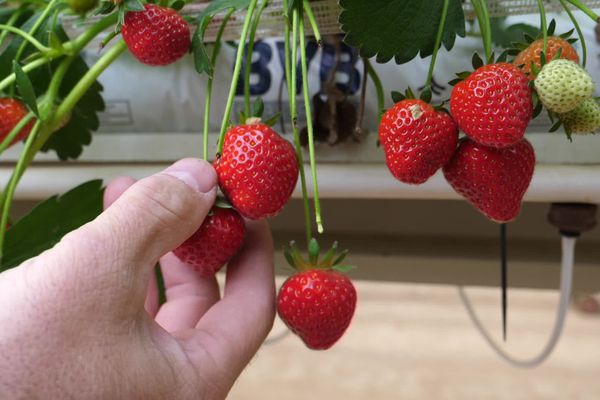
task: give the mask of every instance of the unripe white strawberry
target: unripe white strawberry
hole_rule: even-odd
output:
[[[563,122],[565,129],[569,134],[574,133],[595,133],[600,127],[600,107],[594,98],[589,98],[581,103],[576,109],[568,113],[560,114],[560,117]]]
[[[550,110],[559,113],[565,113],[573,110],[579,106],[584,100],[590,98],[594,90],[594,83],[591,76],[579,65],[573,61],[562,59],[558,59],[550,62],[543,67],[539,73],[535,81],[535,88],[543,105]]]

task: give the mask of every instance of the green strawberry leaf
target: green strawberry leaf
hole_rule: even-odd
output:
[[[214,0],[199,14],[196,21],[199,22],[204,18],[208,16],[212,17],[217,14],[233,8],[237,11],[242,10],[248,8],[250,1],[248,0]]]
[[[339,253],[337,257],[334,261],[333,264],[336,265],[340,264],[346,257],[349,252],[347,249]]]
[[[211,78],[213,74],[213,66],[205,45],[203,40],[206,29],[210,22],[212,17],[201,20],[192,38],[192,42],[191,47],[196,71],[200,74],[205,73]]]
[[[406,97],[405,95],[398,91],[392,91],[391,93],[391,97],[394,103],[397,103],[405,99],[406,99]]]
[[[36,256],[55,245],[66,234],[92,220],[102,212],[103,189],[101,180],[94,180],[85,183],[60,196],[54,196],[37,205],[30,213],[18,221],[7,231],[0,271],[16,266],[28,259]]]
[[[497,17],[490,20],[492,38],[493,42],[499,46],[504,48],[511,47],[519,48],[521,50],[527,47],[527,45],[519,42],[523,39],[523,33],[527,33],[531,36],[537,36],[541,30],[537,27],[523,23],[508,25],[507,26],[505,17]]]
[[[37,104],[37,100],[33,86],[31,81],[27,74],[23,70],[17,61],[13,61],[13,68],[16,78],[16,85],[19,92],[24,102],[28,107],[36,116],[36,117],[40,118],[39,112]]]
[[[478,53],[474,53],[472,57],[472,65],[474,70],[475,70],[483,66],[484,64],[483,60],[482,59],[479,55]]]
[[[169,7],[177,11],[182,10],[185,5],[185,1],[181,0],[174,0],[176,1],[172,1]]]
[[[199,15],[196,20],[197,27],[192,39],[192,51],[194,58],[195,69],[199,74],[206,73],[211,77],[213,73],[213,67],[211,63],[210,58],[206,49],[204,37],[207,28],[215,15],[222,12],[232,9],[236,11],[246,9],[249,5],[249,0],[215,0],[210,3]]]
[[[553,36],[555,32],[556,27],[556,23],[555,19],[552,19],[547,28],[547,35],[549,36]]]
[[[104,110],[105,106],[104,101],[101,95],[102,87],[99,83],[95,82],[74,108],[69,120],[64,122],[65,125],[51,136],[42,149],[42,151],[54,150],[62,161],[71,158],[77,158],[82,152],[84,146],[90,144],[92,132],[97,130],[99,126],[98,112]],[[60,102],[81,79],[89,69],[82,57],[78,56],[72,63],[67,72],[60,88],[58,102]],[[62,60],[58,60],[45,67],[30,72],[28,76],[36,93],[40,94],[45,93],[54,71]],[[22,42],[21,36],[14,36],[0,55],[0,81],[12,73],[13,60]],[[67,41],[68,37],[59,23],[53,31],[51,28],[52,18],[43,23],[35,36],[42,44],[47,45],[50,39],[49,32],[54,32],[57,39],[63,42]],[[35,14],[21,25],[20,28],[28,32],[40,16]],[[36,50],[29,45],[23,55],[24,59],[29,56]]]
[[[422,91],[420,95],[420,99],[427,103],[430,103],[432,99],[432,91],[430,86],[426,86]]]
[[[316,239],[312,238],[309,243],[308,246],[309,260],[312,265],[316,265],[318,262],[319,255],[320,251],[320,248],[318,243]]]
[[[280,120],[282,113],[280,112],[278,112],[271,117],[263,121],[263,125],[264,124],[271,127],[275,126],[275,124]]]
[[[339,19],[342,29],[346,34],[344,40],[347,44],[359,48],[361,57],[370,58],[376,56],[377,62],[384,63],[394,58],[397,64],[402,64],[414,59],[419,53],[422,58],[432,55],[443,7],[444,0],[340,0],[340,5],[342,9]],[[442,41],[445,48],[449,50],[453,47],[457,35],[462,37],[466,35],[463,8],[460,0],[450,0]]]
[[[144,5],[140,0],[125,0],[122,4],[123,9],[126,11],[143,11],[145,10]]]
[[[264,103],[261,97],[257,97],[253,104],[252,117],[262,118],[264,111]]]
[[[564,39],[569,39],[574,32],[575,30],[575,28],[574,28],[558,36]]]
[[[356,267],[351,265],[336,265],[331,268],[333,269],[340,272],[346,273],[354,269],[356,269]]]

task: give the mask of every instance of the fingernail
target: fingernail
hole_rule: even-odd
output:
[[[197,191],[203,193],[207,193],[215,189],[217,184],[216,174],[211,165],[204,161],[192,159],[184,159],[174,164],[163,172],[178,179]]]

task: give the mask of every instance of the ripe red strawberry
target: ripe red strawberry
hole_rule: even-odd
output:
[[[458,129],[450,115],[445,112],[436,110],[430,105],[421,100],[415,99],[406,99],[397,103],[383,115],[379,128],[379,137],[385,153],[387,166],[393,175],[400,181],[411,184],[420,184],[425,182],[440,168],[449,161],[456,148],[458,139]]]
[[[450,103],[451,113],[461,130],[478,143],[493,147],[502,148],[516,144],[522,139],[533,114],[532,93],[528,85],[529,81],[522,71],[514,65],[507,63],[498,63],[483,66],[474,71],[469,77],[457,84],[452,90]]]
[[[277,309],[280,317],[292,331],[300,337],[309,348],[321,350],[329,348],[340,339],[348,327],[354,314],[357,298],[355,289],[351,281],[343,274],[336,271],[315,269],[298,273],[289,278],[285,282],[279,291]]]
[[[145,4],[145,11],[130,11],[125,16],[121,31],[123,38],[132,54],[142,63],[154,66],[171,64],[187,53],[191,45],[190,32],[187,22],[174,10],[153,4]]]
[[[28,110],[23,103],[18,100],[11,98],[0,98],[0,142],[2,142],[10,133],[19,122],[28,114]],[[32,120],[19,132],[11,142],[10,145],[14,145],[16,143],[25,139],[31,131],[36,121]]]
[[[477,143],[465,137],[461,142],[457,151],[451,160],[443,169],[446,179],[455,190],[464,197],[475,207],[490,219],[497,222],[507,222],[516,218],[519,213],[522,199],[531,181],[535,165],[535,156],[533,148],[529,142],[525,139],[513,146],[500,149],[490,148]]]
[[[279,316],[288,327],[304,341],[308,348],[321,350],[329,348],[339,340],[349,326],[355,311],[357,298],[356,291],[350,279],[338,271],[349,269],[351,267],[339,265],[346,257],[347,251],[338,252],[337,241],[333,245],[321,259],[319,255],[320,249],[316,240],[312,239],[308,245],[309,259],[305,260],[293,242],[284,250],[284,254],[289,264],[299,272],[287,279],[279,290],[277,302],[277,308]]]
[[[212,276],[238,252],[243,245],[245,234],[245,224],[243,219],[234,209],[214,207],[201,226],[195,233],[176,249],[173,252],[180,260],[186,263],[198,271],[202,275],[208,277]]]
[[[256,220],[276,215],[287,203],[296,185],[299,173],[296,154],[292,145],[268,126],[259,122],[252,121],[251,123],[234,127],[227,132],[221,156],[215,159],[214,164],[218,177],[220,187],[231,203],[245,217]]]

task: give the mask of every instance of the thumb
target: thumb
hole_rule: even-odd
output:
[[[77,276],[78,284],[87,279],[91,285],[106,284],[110,286],[123,286],[131,290],[133,285],[144,293],[152,268],[161,256],[178,246],[197,230],[215,201],[217,180],[216,174],[212,166],[207,162],[195,159],[183,159],[159,173],[134,183],[103,213],[93,221],[67,235],[46,256],[45,264],[59,264],[55,267],[67,272],[66,276]]]

